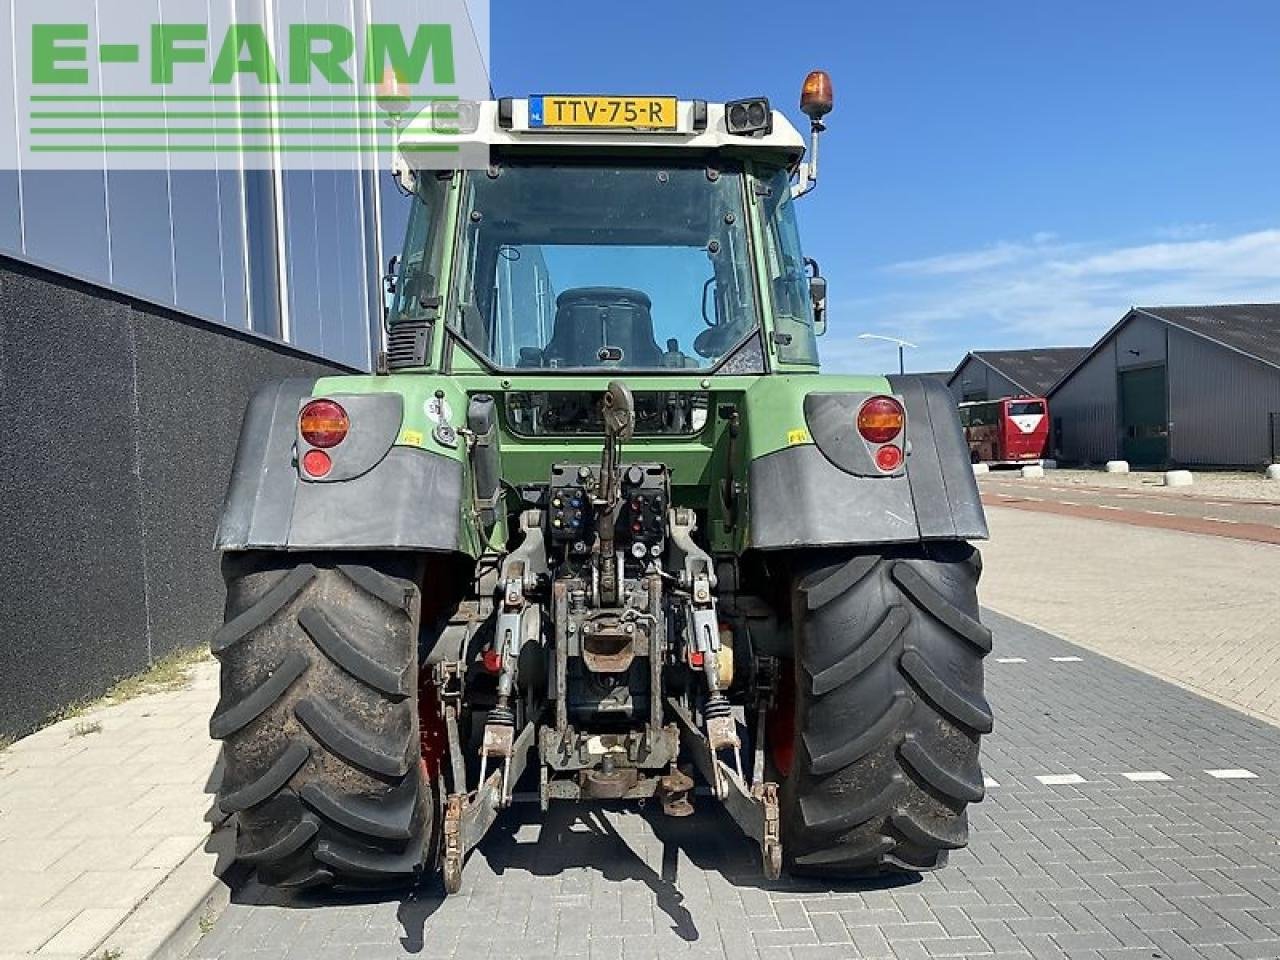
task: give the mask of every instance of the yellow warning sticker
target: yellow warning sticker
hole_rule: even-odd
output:
[[[787,441],[789,445],[797,445],[811,442],[811,437],[807,429],[801,428],[790,430],[787,435]]]
[[[425,437],[420,431],[406,430],[401,435],[399,441],[400,445],[419,447],[423,447],[425,442]]]

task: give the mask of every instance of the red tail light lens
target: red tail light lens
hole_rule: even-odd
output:
[[[897,470],[903,464],[903,452],[901,448],[895,445],[887,445],[880,448],[876,453],[875,458],[877,465],[883,472],[890,473]]]
[[[868,443],[881,444],[888,443],[902,433],[905,425],[905,412],[900,403],[889,397],[880,396],[867,400],[860,409],[857,419],[857,427],[860,434]]]
[[[310,445],[322,449],[328,449],[336,446],[344,440],[349,432],[350,422],[347,413],[339,404],[328,400],[319,400],[306,404],[300,415],[300,432],[304,441]]]
[[[311,450],[304,455],[302,464],[304,472],[311,477],[321,479],[327,476],[332,471],[332,461],[329,455],[321,450]]]

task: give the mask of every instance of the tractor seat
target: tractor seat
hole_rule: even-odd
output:
[[[565,367],[595,367],[602,363],[600,352],[605,346],[622,350],[621,366],[630,368],[661,367],[663,354],[655,340],[650,298],[641,291],[625,288],[602,287],[568,289],[558,297],[553,335],[543,352],[544,363],[556,362]]]

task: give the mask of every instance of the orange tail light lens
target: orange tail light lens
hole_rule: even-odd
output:
[[[349,417],[344,409],[335,402],[327,400],[317,400],[306,405],[301,412],[299,421],[300,433],[304,441],[315,448],[329,449],[338,445],[347,437],[350,427]]]
[[[861,436],[870,443],[877,444],[888,443],[901,434],[905,426],[905,412],[900,403],[892,398],[881,396],[868,399],[860,409],[857,419],[857,428]]]

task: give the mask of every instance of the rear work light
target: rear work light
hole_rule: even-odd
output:
[[[890,442],[901,434],[905,425],[905,411],[899,402],[890,397],[878,396],[867,400],[862,406],[857,417],[857,428],[861,436],[869,443],[882,444]]]
[[[340,444],[346,438],[350,428],[349,418],[345,410],[337,403],[329,400],[318,400],[307,404],[301,411],[299,422],[300,433],[304,441],[311,446],[322,449],[330,449]]]

